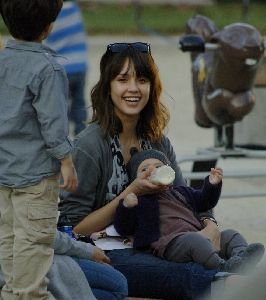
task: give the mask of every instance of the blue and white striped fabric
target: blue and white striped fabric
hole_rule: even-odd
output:
[[[55,22],[52,31],[49,35],[45,42],[48,46],[57,52],[61,57],[58,58],[59,63],[65,67],[67,74],[71,74],[81,72],[86,72],[88,65],[88,46],[86,34],[80,10],[77,4],[71,1],[66,1],[68,2],[64,2],[62,9]]]

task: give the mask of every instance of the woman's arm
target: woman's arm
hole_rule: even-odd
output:
[[[79,223],[74,227],[73,231],[76,233],[84,235],[91,235],[92,233],[100,231],[112,223],[115,213],[117,207],[120,199],[122,199],[121,193],[120,195],[104,206],[98,209],[91,212]]]
[[[77,224],[82,218],[90,213],[96,205],[96,201],[97,185],[101,184],[99,168],[95,162],[95,158],[87,153],[82,149],[75,147],[73,151],[73,160],[75,168],[77,173],[78,181],[78,186],[76,192],[67,192],[63,190],[60,190],[60,201],[59,206],[60,214],[59,223],[63,225],[69,225],[73,226]]]
[[[125,198],[128,194],[133,193],[138,196],[146,194],[150,194],[164,190],[165,188],[162,186],[155,185],[149,182],[148,178],[150,174],[149,175],[148,171],[143,173],[143,178],[137,178],[120,194],[110,202],[104,206],[90,213],[79,223],[74,227],[74,232],[85,235],[89,235],[95,232],[101,231],[101,230],[109,225],[113,222],[116,210],[120,200]]]
[[[75,226],[73,231],[80,234],[87,235],[100,231],[109,225],[113,222],[116,210],[120,200],[124,198],[128,194],[134,191],[134,184],[131,184],[119,195],[116,197],[110,202],[104,206],[98,209],[91,212],[79,223]]]

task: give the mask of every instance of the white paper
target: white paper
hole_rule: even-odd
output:
[[[101,249],[104,250],[110,250],[119,249],[132,248],[132,244],[124,243],[123,244],[123,239],[119,238],[111,237],[112,238],[109,237],[105,238],[101,238],[97,240],[94,241],[95,245]]]
[[[132,242],[129,238],[121,237],[117,231],[115,229],[113,225],[109,225],[108,227],[103,230],[99,232],[97,232],[91,235],[91,237],[93,240],[94,244],[98,247],[103,250],[110,250],[119,249],[132,248]]]
[[[105,230],[106,234],[109,236],[119,237],[121,235],[115,230],[114,225],[109,225]]]

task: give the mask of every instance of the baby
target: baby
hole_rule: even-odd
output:
[[[138,196],[132,193],[127,195],[118,205],[114,221],[114,225],[118,233],[122,235],[130,235],[134,237],[133,247],[139,249],[151,249],[155,255],[171,261],[180,262],[186,262],[193,261],[203,265],[204,267],[229,272],[245,272],[249,266],[253,267],[262,259],[264,252],[264,247],[261,243],[248,244],[242,235],[233,229],[225,230],[221,232],[220,250],[218,251],[207,237],[202,234],[203,224],[197,213],[206,211],[215,207],[219,199],[221,192],[223,172],[221,168],[215,168],[211,169],[210,175],[205,178],[202,189],[196,189],[186,186],[170,186],[174,179],[173,170],[169,167],[170,162],[163,152],[152,149],[134,153],[127,165],[128,173],[131,182],[136,179],[148,180],[154,184],[165,184],[164,191]],[[167,166],[169,174],[164,179],[166,167]]]

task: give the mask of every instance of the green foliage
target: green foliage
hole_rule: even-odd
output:
[[[112,4],[108,5],[98,4],[98,5],[86,7],[83,8],[83,13],[84,17],[85,25],[89,34],[96,34],[100,33],[107,34],[116,34],[137,33],[136,26],[134,20],[134,10],[129,6],[120,6]]]
[[[102,34],[127,34],[134,35],[143,33],[143,28],[150,29],[162,34],[179,34],[184,32],[187,20],[192,16],[197,14],[201,14],[211,18],[219,29],[226,25],[236,22],[248,22],[259,30],[262,34],[266,34],[266,5],[265,1],[260,3],[256,1],[250,1],[248,19],[244,19],[243,6],[241,1],[225,1],[216,1],[215,5],[200,6],[178,5],[180,6],[168,5],[145,5],[138,7],[133,5],[109,4],[90,4],[90,1],[84,2],[80,2],[84,18],[86,28],[89,35]],[[8,34],[1,18],[0,17],[0,34]]]
[[[219,4],[231,4],[232,2],[232,0],[219,0],[214,1]],[[251,4],[258,3],[265,3],[265,0],[252,0],[248,1],[253,3]],[[244,1],[242,0],[233,0],[235,2],[233,3],[238,3],[242,4]]]
[[[162,34],[179,34],[185,32],[185,25],[188,19],[194,15],[201,14],[211,18],[215,23],[218,28],[220,28],[231,23],[238,22],[247,22],[256,27],[262,33],[266,33],[266,4],[258,3],[255,4],[251,1],[248,14],[248,19],[245,18],[242,2],[240,3],[230,1],[230,3],[202,6],[176,5],[145,5],[138,7],[133,5],[97,4],[91,5],[83,8],[84,17],[88,34],[96,34],[100,33],[109,34],[141,34],[143,28],[148,28]]]

